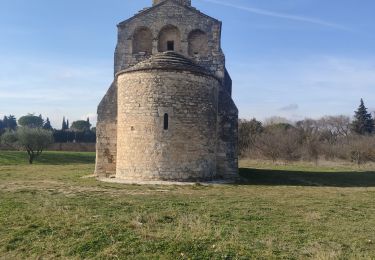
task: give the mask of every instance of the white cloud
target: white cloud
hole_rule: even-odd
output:
[[[314,18],[303,16],[294,15],[271,11],[263,9],[245,6],[241,6],[239,5],[226,2],[223,2],[215,0],[201,0],[203,1],[212,3],[241,10],[249,12],[254,14],[272,17],[290,20],[301,22],[310,23],[323,26],[341,30],[350,31],[351,31],[351,29],[341,25],[326,21],[322,20],[323,19]]]

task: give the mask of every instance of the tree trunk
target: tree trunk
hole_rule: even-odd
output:
[[[34,157],[34,152],[29,150],[27,150],[29,157],[29,164],[33,164],[33,162],[35,155]]]

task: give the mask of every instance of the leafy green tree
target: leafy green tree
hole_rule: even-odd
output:
[[[43,126],[43,129],[48,130],[53,130],[53,129],[50,122],[49,118],[47,116],[47,118]]]
[[[28,114],[28,115],[21,117],[18,121],[19,125],[23,127],[36,128],[42,128],[44,124],[44,120],[42,118],[40,114],[40,116],[36,116],[32,114]]]
[[[52,131],[47,130],[40,128],[19,127],[16,131],[11,132],[11,130],[2,135],[1,142],[14,147],[17,149],[26,151],[29,157],[29,163],[32,164],[35,159],[42,154],[42,153],[49,145],[53,143],[53,136]]]
[[[90,131],[91,125],[88,121],[83,120],[79,120],[74,122],[73,122],[70,128],[71,129],[74,131],[84,132],[86,131]]]
[[[352,130],[356,133],[362,135],[370,134],[374,133],[375,124],[374,120],[372,116],[368,111],[364,103],[363,99],[362,98],[360,104],[359,108],[355,112],[354,120],[352,123]]]

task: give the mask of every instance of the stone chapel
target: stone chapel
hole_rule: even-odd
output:
[[[238,110],[232,98],[232,82],[225,65],[225,57],[221,48],[221,33],[222,23],[192,7],[191,0],[153,0],[153,5],[142,10],[132,17],[118,24],[118,40],[115,53],[114,72],[114,80],[98,107],[96,168],[95,173],[98,178],[116,178],[125,180],[154,181],[207,181],[219,179],[232,179],[237,177],[238,171],[237,141],[238,135]]]

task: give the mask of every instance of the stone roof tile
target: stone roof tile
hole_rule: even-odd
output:
[[[166,51],[168,52],[163,52],[156,54],[152,56],[148,59],[141,62],[119,73],[119,74],[129,72],[144,70],[160,69],[161,70],[176,70],[189,71],[208,75],[213,76],[213,74],[204,68],[195,63],[194,61],[180,54],[173,51]]]

